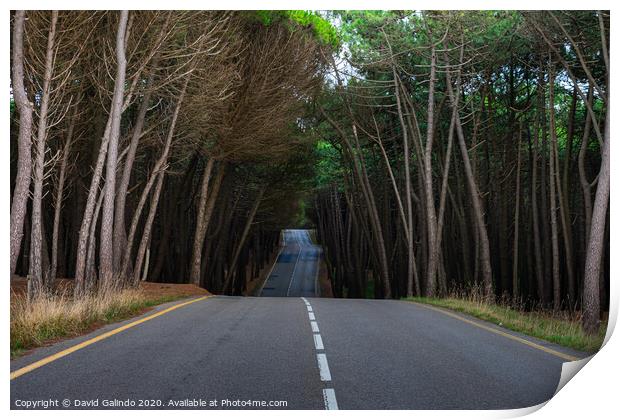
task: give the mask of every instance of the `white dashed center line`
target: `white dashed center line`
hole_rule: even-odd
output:
[[[324,345],[319,329],[314,310],[306,298],[302,297],[302,299],[306,305],[308,313],[309,320],[313,334],[314,345],[317,352],[317,362],[321,381],[326,382],[331,382],[332,380],[331,374],[328,363]],[[323,391],[323,397],[325,409],[330,410],[338,410],[338,406],[334,389],[332,388],[325,388]]]
[[[324,353],[318,353],[317,355],[317,359],[320,372],[320,377],[322,381],[331,381],[331,374],[329,368],[329,367],[326,356]]]
[[[320,334],[314,334],[313,337],[314,337],[315,349],[318,350],[324,350],[324,347],[322,339]]]
[[[338,410],[338,406],[336,398],[334,389],[328,388],[330,389],[325,389],[323,390],[323,394],[325,406],[327,410]]]
[[[312,321],[310,322],[312,330],[315,333],[320,333],[318,325],[316,321]]]

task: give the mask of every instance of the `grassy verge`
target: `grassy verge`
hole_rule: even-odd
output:
[[[172,295],[149,297],[139,290],[132,289],[119,291],[107,292],[92,296],[76,299],[63,295],[55,295],[39,298],[29,303],[23,296],[12,299],[10,311],[10,350],[12,359],[27,350],[44,345],[59,339],[73,337],[90,331],[99,326],[129,318],[140,314],[147,308],[186,297]]]
[[[508,329],[570,348],[587,352],[594,352],[600,349],[606,332],[607,324],[602,324],[598,336],[589,336],[583,333],[579,317],[571,316],[567,313],[554,313],[547,311],[520,311],[508,307],[486,302],[480,299],[463,297],[431,298],[413,297],[405,300],[427,304],[458,311],[501,326]]]

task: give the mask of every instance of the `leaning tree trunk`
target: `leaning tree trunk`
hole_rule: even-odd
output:
[[[583,136],[578,159],[578,166],[580,179],[580,183],[582,188],[584,203],[585,247],[587,248],[589,241],[589,235],[591,226],[592,208],[592,201],[591,192],[592,184],[588,181],[585,166],[585,160],[590,136],[591,126],[591,119],[590,114],[586,114],[586,118]],[[593,98],[593,91],[590,85],[588,95],[588,101],[591,105]]]
[[[165,175],[165,170],[162,169],[158,176],[157,184],[152,196],[149,212],[146,219],[142,237],[138,250],[134,267],[133,278],[133,285],[138,286],[141,277],[142,265],[146,255],[147,260],[145,264],[144,275],[145,278],[148,271],[148,258],[147,247],[150,241],[152,227],[160,197]]]
[[[128,272],[133,247],[133,243],[143,209],[151,189],[157,180],[157,184],[156,189],[162,190],[160,183],[163,183],[163,178],[159,178],[159,172],[165,171],[167,165],[169,152],[170,150],[181,106],[185,96],[190,77],[191,76],[187,76],[183,87],[173,113],[167,135],[165,145],[160,157],[155,164],[151,173],[143,190],[134,214],[126,244],[120,269],[122,274]],[[157,206],[158,199],[151,202],[151,209]],[[139,276],[140,268],[136,267]],[[142,260],[139,254],[137,259]],[[155,194],[159,197],[159,191]]]
[[[254,219],[262,200],[266,188],[264,185],[259,191],[252,208],[248,215],[244,229],[236,247],[224,284],[222,288],[222,293],[226,293],[230,285],[232,278],[236,271],[236,267],[238,259],[252,225]]]
[[[27,204],[31,179],[32,163],[31,159],[32,129],[32,119],[33,107],[27,95],[24,84],[24,57],[23,40],[25,17],[25,11],[15,11],[12,38],[12,93],[19,115],[18,153],[16,180],[12,198],[10,220],[10,275],[14,274],[20,251],[23,234],[24,222],[26,216]]]
[[[467,184],[471,198],[472,206],[472,211],[475,219],[477,232],[479,237],[480,259],[482,271],[482,280],[485,297],[489,299],[493,298],[494,294],[490,252],[488,235],[485,223],[481,200],[472,169],[461,123],[459,116],[457,114],[456,123],[456,131],[463,162],[463,167],[466,177]],[[453,109],[458,113],[458,104],[452,86],[449,72],[446,72],[446,81],[447,89]]]
[[[586,334],[594,335],[598,333],[600,322],[600,311],[599,278],[601,270],[601,262],[604,249],[604,243],[607,208],[609,203],[610,173],[610,135],[609,120],[610,114],[608,105],[606,111],[604,141],[601,167],[599,173],[597,189],[595,198],[588,244],[585,267],[583,301],[584,308],[583,315],[583,327]]]
[[[192,251],[190,275],[190,282],[196,285],[200,285],[200,272],[203,246],[207,228],[206,214],[207,200],[209,196],[209,184],[215,160],[212,156],[208,161],[203,173],[200,193],[199,198],[196,228]]]
[[[148,243],[150,242],[151,231],[163,185],[168,158],[178,118],[191,76],[187,76],[182,90],[177,101],[169,127],[165,145],[160,158],[155,166],[154,175],[158,177],[157,184],[151,200],[151,204],[144,227],[142,239],[139,246],[134,269],[133,284],[136,286],[140,279],[140,275],[142,264]],[[126,255],[130,255],[132,244],[128,244],[128,251]],[[125,263],[122,269],[127,270],[127,264]],[[129,261],[129,257],[125,261]]]
[[[152,76],[147,85],[147,90],[143,98],[137,115],[124,165],[122,174],[116,198],[115,210],[114,237],[115,246],[119,249],[125,248],[127,241],[127,233],[125,223],[125,206],[132,170],[139,141],[142,134],[145,119],[151,95],[151,91],[149,88],[151,84]],[[123,276],[128,273],[120,272],[123,256],[121,252],[114,252],[114,270],[119,272]]]

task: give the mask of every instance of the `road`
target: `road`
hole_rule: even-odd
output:
[[[311,243],[308,230],[284,230],[283,235],[283,247],[270,274],[261,291],[260,296],[267,297],[314,297],[318,295],[317,290],[318,261],[321,254],[321,247]]]
[[[290,409],[496,409],[527,407],[543,402],[552,396],[559,381],[562,365],[568,358],[585,356],[576,352],[513,333],[482,321],[402,301],[326,299],[316,297],[315,278],[320,249],[310,243],[307,231],[286,231],[284,246],[260,297],[211,297],[178,307],[174,304],[161,305],[151,318],[134,326],[130,321],[104,327],[86,336],[61,342],[35,351],[11,362],[11,399],[12,409],[51,400],[63,409],[63,399],[71,409],[79,402],[100,408],[181,408],[195,404],[217,404],[216,408],[257,408],[255,404],[277,405]],[[47,363],[44,358],[64,351],[71,353]],[[43,359],[40,365],[25,373],[18,370]],[[76,350],[75,346],[90,339],[100,340]],[[105,332],[115,333],[101,340]]]

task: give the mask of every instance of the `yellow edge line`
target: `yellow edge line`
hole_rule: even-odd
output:
[[[416,302],[408,301],[406,301],[441,313],[469,324],[491,332],[505,337],[542,351],[553,355],[568,361],[576,361],[581,359],[546,347],[514,335],[505,332],[479,323],[445,310],[426,304]]]
[[[207,299],[212,296],[205,296],[199,298],[184,302],[178,304],[160,311],[148,316],[124,325],[120,327],[97,336],[61,351],[14,371],[10,373],[10,379],[12,380],[52,362],[95,343],[133,327],[187,305]]]

